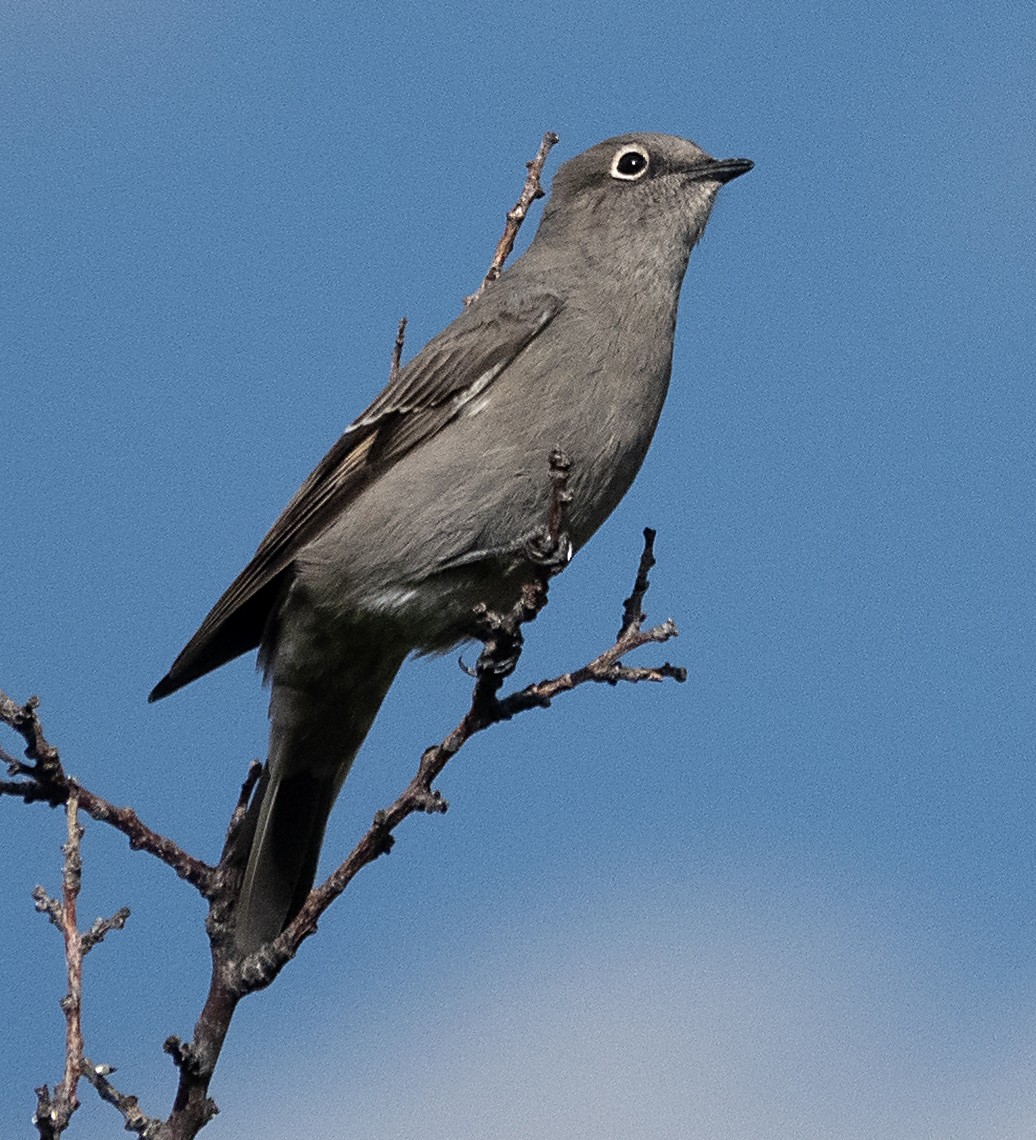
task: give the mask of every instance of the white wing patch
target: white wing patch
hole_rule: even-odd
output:
[[[478,399],[481,394],[512,361],[506,360],[488,369],[476,378],[474,382],[453,397],[451,403],[455,411],[463,409],[466,416],[475,416],[489,404],[489,396]],[[538,334],[553,318],[555,310],[543,309],[536,322],[534,335]]]
[[[473,417],[483,410],[490,402],[490,393],[477,400],[465,407],[463,414],[468,417]]]
[[[366,604],[373,610],[392,613],[402,609],[417,596],[417,589],[400,586],[390,586],[376,592]]]
[[[488,369],[475,379],[473,383],[456,394],[451,401],[455,410],[459,410],[481,394],[503,370],[508,361]],[[481,408],[469,410],[468,414],[474,415]]]

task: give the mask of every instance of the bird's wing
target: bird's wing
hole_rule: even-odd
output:
[[[351,424],[296,493],[259,546],[254,557],[230,585],[148,698],[155,701],[259,644],[268,615],[282,587],[282,576],[303,548],[327,528],[353,498],[392,462],[440,431],[472,399],[485,390],[550,323],[563,306],[559,298],[543,291],[517,301],[498,299],[492,289],[480,303],[469,308],[404,367],[370,406]]]

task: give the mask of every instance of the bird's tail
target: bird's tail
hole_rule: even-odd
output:
[[[308,700],[306,693],[274,681],[271,697],[271,732],[269,757],[242,830],[241,843],[247,846],[248,856],[237,909],[236,944],[241,953],[252,953],[278,936],[297,914],[312,888],[328,819],[339,790],[402,661],[382,662],[358,676],[342,677],[332,700],[325,688],[317,701]]]

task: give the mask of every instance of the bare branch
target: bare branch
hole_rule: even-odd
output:
[[[162,1121],[148,1117],[140,1110],[137,1097],[121,1094],[106,1077],[115,1070],[108,1066],[94,1064],[84,1056],[81,1074],[93,1087],[102,1099],[116,1108],[123,1117],[125,1130],[135,1133],[144,1140],[158,1140],[162,1133]]]
[[[84,955],[101,943],[109,932],[123,929],[131,913],[129,907],[122,907],[109,918],[97,918],[89,930],[81,934],[82,949]]]
[[[65,1017],[66,1029],[65,1068],[62,1080],[57,1084],[52,1098],[46,1085],[37,1089],[37,1108],[33,1119],[39,1135],[48,1139],[58,1137],[67,1129],[72,1116],[79,1106],[77,1090],[83,1047],[81,1018],[82,996],[82,967],[83,949],[77,926],[77,901],[81,883],[81,869],[80,842],[83,832],[77,817],[77,796],[72,792],[66,803],[67,839],[63,847],[62,900],[58,901],[47,894],[42,886],[37,886],[33,892],[36,909],[45,914],[61,933],[64,941],[68,989],[60,1004]]]
[[[0,781],[0,794],[20,797],[26,803],[43,801],[54,807],[67,803],[70,796],[74,794],[81,809],[93,819],[110,825],[126,835],[132,849],[146,850],[165,863],[207,897],[212,888],[214,869],[186,853],[179,845],[146,826],[132,809],[118,807],[84,787],[64,772],[58,750],[47,742],[37,712],[39,698],[31,697],[22,707],[0,690],[0,723],[6,723],[25,740],[25,756],[34,763],[25,763],[0,748],[0,761],[6,764],[9,774],[21,779]]]
[[[389,377],[390,384],[396,377],[400,368],[405,341],[405,333],[409,319],[405,316],[400,319],[393,348]]]
[[[560,139],[555,132],[546,132],[543,136],[536,156],[526,164],[527,174],[522,191],[514,207],[507,213],[505,227],[483,281],[474,293],[464,298],[465,307],[477,299],[500,276],[504,264],[512,252],[517,235],[530,207],[534,201],[544,196],[540,178],[549,152]]]
[[[84,949],[78,930],[77,903],[82,881],[82,865],[80,847],[83,831],[77,819],[78,797],[73,790],[66,803],[67,839],[63,849],[65,857],[62,881],[63,899],[61,928],[65,946],[68,982],[68,992],[61,1004],[66,1017],[66,1066],[64,1078],[58,1088],[58,1097],[67,1103],[70,1115],[78,1105],[76,1090],[83,1052],[81,1013],[82,1009],[82,968]]]
[[[671,620],[644,631],[639,611],[648,588],[647,571],[653,563],[652,532],[647,532],[633,591],[623,608],[623,629],[616,643],[582,668],[528,686],[500,700],[499,693],[521,654],[523,628],[547,605],[549,580],[567,563],[572,548],[565,531],[570,463],[559,451],[550,456],[550,498],[547,523],[529,544],[530,577],[513,608],[500,615],[480,606],[474,616],[474,633],[482,643],[470,706],[460,723],[438,744],[426,749],[409,784],[391,805],[377,813],[369,829],[343,863],[309,897],[294,921],[273,943],[243,960],[238,957],[233,943],[233,918],[242,871],[238,836],[262,766],[253,763],[238,796],[221,862],[215,869],[202,864],[182,877],[203,882],[210,907],[206,923],[212,954],[212,972],[208,994],[189,1043],[170,1037],[165,1046],[180,1074],[172,1112],[164,1122],[143,1114],[135,1097],[121,1094],[106,1077],[110,1071],[83,1058],[78,1008],[82,955],[125,921],[124,910],[75,937],[77,948],[69,956],[70,985],[69,1040],[67,1074],[52,1100],[46,1087],[38,1090],[37,1129],[48,1140],[61,1135],[48,1122],[61,1120],[61,1089],[73,1088],[76,1070],[122,1115],[126,1129],[147,1140],[189,1140],[219,1111],[207,1091],[239,1000],[271,983],[316,928],[320,917],[363,867],[391,849],[398,824],[415,812],[443,813],[448,805],[433,784],[449,761],[474,734],[532,708],[548,707],[554,698],[585,683],[685,680],[685,671],[668,663],[643,669],[624,666],[620,658],[639,647],[668,640],[678,632]],[[22,708],[0,693],[0,718],[22,734],[31,764],[7,758],[13,774],[21,777],[11,792],[24,797],[23,788],[36,788],[35,799],[93,805],[92,815],[130,834],[126,819],[136,815],[93,796],[64,774],[57,751],[46,742],[32,701]],[[59,903],[38,890],[36,903],[65,931],[78,885],[78,868],[74,860],[67,868],[65,902]],[[166,856],[166,845],[178,852],[176,845],[146,830],[145,840],[136,844],[175,866],[179,861]]]
[[[649,588],[649,573],[655,564],[653,547],[656,533],[651,527],[643,530],[644,544],[632,593],[624,602],[622,623],[618,635],[620,641],[629,631],[638,631],[646,617],[642,610],[644,598]]]
[[[37,886],[33,892],[36,908],[47,916],[60,931],[64,942],[68,991],[60,1003],[66,1022],[65,1068],[62,1080],[57,1084],[52,1097],[46,1084],[36,1089],[37,1107],[33,1120],[41,1140],[56,1140],[67,1128],[80,1103],[77,1094],[77,1085],[84,1068],[82,1021],[82,980],[83,958],[109,931],[123,926],[130,912],[124,907],[113,918],[96,920],[89,932],[81,934],[78,928],[77,905],[82,879],[81,840],[84,832],[78,821],[78,794],[74,788],[69,792],[66,804],[67,838],[63,848],[62,898],[60,902],[47,894],[43,887]]]

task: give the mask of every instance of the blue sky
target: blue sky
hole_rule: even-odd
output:
[[[314,463],[385,380],[397,318],[409,316],[411,352],[449,321],[480,277],[542,131],[561,133],[550,167],[604,137],[633,128],[685,134],[718,156],[749,155],[757,169],[724,190],[686,282],[669,405],[637,487],[563,577],[531,635],[520,677],[530,680],[581,663],[612,635],[646,524],[660,530],[650,614],[676,617],[683,634],[667,655],[689,667],[688,685],[580,693],[474,741],[441,781],[450,814],[408,822],[392,855],[364,872],[275,987],[241,1008],[212,1091],[223,1110],[207,1137],[315,1135],[327,1104],[347,1137],[1019,1137],[1036,1135],[1036,881],[1033,459],[1034,165],[1032,11],[1024,4],[732,4],[371,6],[96,3],[81,9],[44,1],[4,8],[0,55],[4,175],[0,182],[0,371],[4,404],[0,686],[19,699],[38,692],[49,734],[78,778],[212,859],[246,764],[265,750],[265,697],[247,658],[152,708],[144,697]],[[131,905],[130,925],[87,959],[87,1046],[153,1114],[166,1114],[174,1080],[161,1040],[190,1032],[208,972],[200,902],[165,870],[93,824],[85,841],[84,919]],[[58,935],[31,909],[32,885],[58,886],[62,819],[43,808],[3,803],[1,1134],[25,1135],[36,1085],[60,1075],[62,967]],[[328,868],[464,709],[468,684],[450,659],[412,663],[400,678],[340,800],[324,852]],[[72,1136],[113,1136],[121,1124],[88,1090]]]

